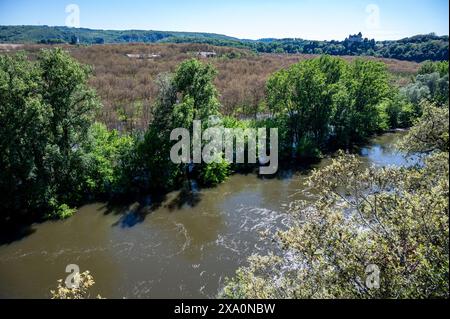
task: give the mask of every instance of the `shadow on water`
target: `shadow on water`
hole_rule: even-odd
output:
[[[17,226],[7,225],[0,227],[0,246],[4,245],[8,245],[16,241],[19,241],[31,235],[36,232],[36,229],[32,227],[31,223],[30,225],[21,226]]]
[[[106,215],[112,214],[117,215],[121,215],[120,219],[111,226],[118,226],[122,228],[131,228],[145,221],[146,217],[164,205],[170,211],[175,211],[187,206],[188,207],[194,207],[200,203],[202,195],[200,189],[194,181],[189,181],[191,182],[183,184],[182,188],[174,192],[176,196],[168,200],[168,193],[147,195],[132,199],[118,199],[107,203],[103,206],[99,208]]]
[[[131,228],[143,222],[147,216],[157,209],[161,206],[165,199],[165,195],[156,195],[152,196],[148,195],[141,198],[137,200],[117,201],[112,201],[99,208],[99,210],[104,210],[104,214],[107,215],[112,214],[117,215],[121,215],[120,219],[111,226],[118,226],[122,228]]]
[[[183,187],[179,192],[176,197],[167,204],[167,208],[171,211],[175,211],[187,206],[190,207],[195,207],[200,203],[202,195],[199,188],[197,187],[195,183],[191,183],[195,185],[188,187]]]
[[[54,287],[57,278],[64,278],[64,267],[69,263],[75,262],[85,269],[91,270],[96,279],[95,293],[111,298],[212,298],[223,285],[225,277],[234,275],[235,269],[247,262],[247,257],[253,254],[263,254],[275,244],[261,239],[261,233],[271,233],[289,226],[289,203],[296,200],[314,200],[315,192],[304,184],[312,169],[328,166],[335,154],[330,154],[319,162],[308,165],[297,163],[290,165],[281,161],[278,173],[274,176],[258,176],[258,170],[237,171],[229,180],[215,187],[199,189],[195,183],[177,185],[178,189],[164,194],[134,193],[124,195],[120,200],[107,198],[83,207],[74,217],[64,221],[46,222],[41,224],[29,223],[30,227],[26,227],[7,233],[0,230],[0,297],[48,298],[48,291]],[[387,144],[393,144],[400,135],[378,137],[359,153],[365,167],[374,163],[384,163],[383,156],[388,156],[389,161],[393,160],[389,147],[381,147]]]
[[[168,212],[174,212],[184,208],[192,208],[198,205],[202,200],[203,192],[194,180],[185,183],[176,191],[160,194],[141,194],[129,195],[109,201],[98,209],[106,215],[115,214],[120,218],[111,226],[125,228],[131,228],[144,222],[147,216],[164,206]],[[396,150],[396,142],[404,133],[388,133],[375,137],[367,144],[356,147],[349,152],[357,154],[373,165],[380,166],[392,165],[408,167],[419,165],[424,162],[418,154],[407,156]],[[326,166],[330,159],[334,157],[336,153],[331,153],[323,159],[304,161],[281,161],[277,173],[272,175],[259,175],[257,167],[247,165],[236,169],[234,174],[246,176],[256,174],[259,180],[289,180],[298,175],[304,176],[310,174],[311,170]],[[33,224],[40,221],[24,222],[6,226],[0,226],[0,246],[9,244],[27,237],[37,231]]]

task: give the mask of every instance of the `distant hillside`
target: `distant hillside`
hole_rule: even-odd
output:
[[[363,37],[361,33],[350,36],[343,41],[315,41],[300,39],[275,39],[271,38],[256,40],[245,40],[218,34],[186,32],[128,30],[124,31],[112,30],[96,30],[81,28],[38,26],[0,26],[0,43],[30,43],[53,44],[61,43],[80,44],[107,44],[136,42],[145,43],[199,43],[248,49],[261,53],[318,54],[366,56],[372,56],[419,62],[430,60],[438,61],[449,59],[449,36],[438,36],[434,34],[420,35],[394,41],[377,41]]]
[[[84,28],[74,28],[55,26],[57,27],[41,26],[0,26],[0,43],[73,43],[78,42],[81,44],[100,44],[127,43],[132,42],[155,43],[167,38],[173,37],[182,39],[183,38],[213,39],[220,40],[239,40],[234,38],[218,34],[187,32],[177,32],[133,30],[120,31],[118,30],[96,30]]]

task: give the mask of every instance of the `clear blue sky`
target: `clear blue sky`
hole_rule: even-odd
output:
[[[77,4],[80,10],[80,27],[101,29],[134,29],[180,31],[191,31],[219,33],[237,37],[253,39],[269,37],[293,37],[318,40],[343,39],[349,34],[361,31],[366,36],[380,40],[385,39],[396,39],[417,34],[434,32],[440,35],[448,35],[449,23],[449,0],[277,0],[157,0],[121,0],[67,0],[0,0],[0,25],[64,25],[68,14],[64,11],[68,4]]]

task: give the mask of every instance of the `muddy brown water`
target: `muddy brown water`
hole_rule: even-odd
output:
[[[108,298],[210,298],[216,296],[226,277],[232,276],[238,267],[245,264],[248,256],[254,253],[262,253],[272,248],[270,243],[260,239],[260,231],[273,231],[286,225],[288,221],[287,206],[292,200],[303,198],[302,185],[310,172],[283,171],[278,178],[262,179],[253,174],[232,176],[224,183],[215,188],[195,191],[193,196],[185,198],[180,192],[170,193],[160,207],[153,209],[132,205],[128,207],[111,209],[106,203],[91,204],[80,208],[76,215],[67,220],[33,225],[30,234],[22,238],[0,246],[0,298],[48,298],[50,289],[55,289],[57,279],[66,277],[65,269],[68,264],[77,264],[81,271],[90,270],[96,281],[92,293]],[[417,158],[406,158],[393,146],[404,133],[389,133],[372,140],[370,144],[359,151],[367,165],[412,165]],[[324,158],[316,167],[326,166],[331,161]]]

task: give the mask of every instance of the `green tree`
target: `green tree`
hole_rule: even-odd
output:
[[[26,214],[29,207],[38,207],[44,205],[51,196],[52,190],[45,177],[46,165],[44,159],[47,153],[48,138],[49,112],[39,93],[41,84],[40,70],[25,57],[24,53],[13,56],[5,55],[0,55],[0,210],[2,219],[9,219],[18,213]]]
[[[307,144],[316,149],[322,148],[328,137],[331,115],[333,111],[332,98],[336,87],[342,75],[344,66],[344,61],[326,56],[320,58],[304,61],[297,64],[288,69],[277,72],[269,78],[267,85],[267,103],[270,109],[275,116],[285,118],[290,129],[291,143],[297,146],[300,151],[300,155],[304,155],[307,153],[302,150],[302,145]]]
[[[212,115],[218,115],[220,105],[218,99],[218,94],[213,82],[217,72],[213,66],[209,64],[204,64],[195,59],[191,59],[180,64],[174,76],[174,83],[177,91],[181,96],[181,103],[185,103],[187,99],[192,99],[193,105],[193,118],[197,120],[205,120]]]
[[[89,87],[87,83],[90,73],[90,68],[80,64],[61,49],[43,50],[38,58],[38,65],[41,72],[42,83],[41,92],[42,98],[48,109],[49,122],[48,135],[49,142],[47,164],[49,168],[47,176],[48,183],[55,186],[58,197],[64,201],[80,200],[79,196],[82,192],[81,183],[84,167],[82,159],[83,153],[81,147],[82,142],[86,139],[88,130],[92,123],[95,110],[99,108],[100,104],[93,89]]]
[[[369,136],[382,129],[382,124],[381,111],[379,105],[385,99],[389,98],[391,93],[389,83],[389,78],[384,64],[366,60],[357,59],[351,64],[345,73],[339,89],[344,92],[338,92],[336,111],[332,124],[336,129],[336,136],[341,136],[347,139],[339,143],[346,145],[364,140]]]
[[[296,145],[296,153],[301,156],[309,154],[316,156],[323,150],[332,139],[340,146],[349,146],[353,143],[362,141],[372,134],[385,129],[386,120],[381,103],[395,94],[390,87],[388,74],[383,64],[377,62],[362,60],[357,60],[349,64],[341,59],[326,56],[301,62],[286,70],[281,70],[270,77],[267,83],[267,104],[274,115],[279,118],[284,118],[288,125],[290,131],[291,145]]]
[[[385,129],[394,128],[407,128],[412,126],[414,117],[415,117],[414,111],[414,107],[403,95],[399,93],[395,93],[392,98],[386,99],[380,104],[380,108],[382,120],[381,127]]]
[[[178,165],[173,164],[170,160],[170,134],[171,130],[177,127],[173,122],[173,117],[174,107],[177,101],[177,91],[173,79],[173,75],[167,74],[163,74],[158,77],[157,82],[159,89],[158,99],[152,113],[153,118],[146,133],[143,140],[138,147],[140,156],[142,163],[142,171],[144,178],[141,182],[141,187],[148,188],[157,191],[165,190],[174,186],[182,173],[179,169]]]
[[[94,93],[87,84],[90,69],[79,64],[61,49],[40,51],[37,62],[30,62],[23,54],[0,57],[0,93],[1,97],[0,122],[1,154],[0,169],[2,174],[0,184],[2,200],[0,205],[7,218],[20,212],[26,213],[44,211],[63,212],[64,216],[71,210],[63,203],[74,204],[83,194],[82,184],[85,165],[83,158],[82,144],[85,140],[92,120],[93,113],[99,105]]]
[[[448,104],[449,98],[449,78],[448,61],[441,62],[426,62],[422,65],[414,82],[407,86],[400,91],[412,102],[415,107],[416,116],[419,117],[422,111],[420,105],[423,100],[434,102],[440,105],[444,104]]]
[[[120,135],[117,130],[113,130],[109,131],[104,124],[98,123],[94,123],[90,128],[86,140],[82,143],[83,155],[83,162],[86,163],[84,174],[84,185],[86,192],[91,195],[97,195],[120,193],[127,192],[126,188],[129,184],[131,177],[132,168],[129,167],[134,164],[133,155],[135,148],[135,139],[129,135]]]
[[[170,132],[176,128],[186,128],[192,132],[193,120],[201,120],[203,129],[208,128],[210,116],[219,116],[219,107],[218,94],[213,82],[216,71],[211,65],[202,63],[194,58],[181,63],[173,75],[167,74],[162,76],[158,79],[159,91],[159,97],[153,113],[153,118],[140,149],[144,163],[143,164],[148,175],[148,187],[158,190],[169,189],[179,184],[180,181],[187,178],[188,172],[187,164],[175,164],[170,161],[170,150],[174,142],[170,140]],[[217,169],[217,165],[209,167],[210,164],[201,164],[198,170],[201,177],[211,177],[211,172],[218,172],[217,177],[210,180],[202,179],[205,184],[215,184],[218,180],[223,181],[223,170]],[[202,171],[207,170],[207,174]]]

